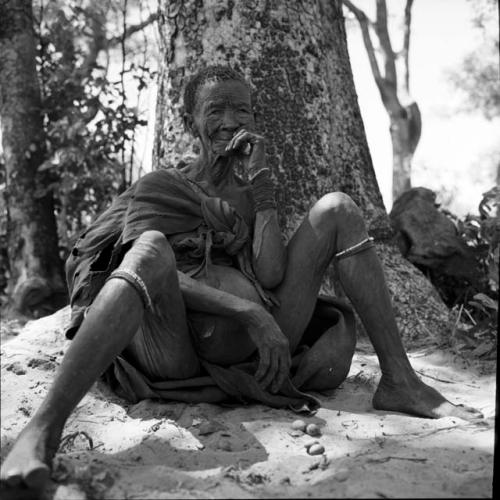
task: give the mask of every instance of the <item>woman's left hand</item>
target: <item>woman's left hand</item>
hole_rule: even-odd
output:
[[[265,150],[265,141],[264,137],[255,133],[247,131],[246,129],[240,129],[233,137],[226,147],[226,152],[234,154],[241,158],[250,181],[259,173],[264,170],[269,170],[266,163]]]

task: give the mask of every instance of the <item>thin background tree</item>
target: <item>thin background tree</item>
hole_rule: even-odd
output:
[[[389,116],[390,122],[390,130],[393,154],[393,183],[392,192],[393,200],[397,199],[403,192],[411,188],[411,164],[413,156],[420,139],[422,126],[421,115],[418,105],[411,97],[409,59],[411,31],[411,15],[413,0],[407,0],[404,11],[403,36],[403,42],[401,50],[395,51],[389,33],[387,4],[385,0],[376,0],[376,15],[375,20],[371,20],[365,12],[349,0],[342,0],[343,5],[354,15],[360,26],[365,47],[373,76],[381,97],[382,102]]]

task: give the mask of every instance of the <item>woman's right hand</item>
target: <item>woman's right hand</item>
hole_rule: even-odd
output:
[[[263,307],[254,303],[245,320],[249,335],[256,346],[259,354],[259,365],[255,377],[260,385],[265,389],[269,387],[271,392],[277,392],[284,382],[290,371],[291,359],[288,340],[277,324],[273,316]]]

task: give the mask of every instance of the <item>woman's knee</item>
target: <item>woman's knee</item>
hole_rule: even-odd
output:
[[[325,195],[314,205],[311,211],[311,215],[319,225],[338,228],[340,226],[344,225],[350,228],[351,230],[357,226],[364,228],[364,224],[361,211],[357,205],[348,194],[340,192],[333,192]]]
[[[176,263],[174,253],[166,237],[160,231],[150,230],[143,233],[135,240],[132,246],[123,259],[120,267],[130,268],[142,278],[149,290],[153,292],[164,283],[165,278],[176,272]]]

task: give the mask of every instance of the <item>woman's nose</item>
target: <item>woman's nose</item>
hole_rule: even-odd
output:
[[[226,109],[224,113],[223,120],[223,128],[227,130],[232,130],[237,129],[240,125],[240,124],[234,111],[234,110],[230,109]]]

